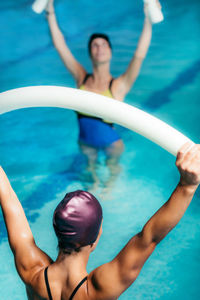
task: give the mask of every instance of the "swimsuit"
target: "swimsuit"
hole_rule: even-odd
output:
[[[53,300],[51,293],[51,292],[48,279],[47,272],[48,267],[46,267],[44,273],[45,278],[45,282],[48,294],[49,300]],[[87,275],[76,287],[72,293],[69,299],[70,300],[72,300],[74,296],[77,292],[78,290],[87,279]]]
[[[100,118],[85,114],[78,112],[77,113],[78,119],[80,132],[79,133],[79,141],[89,146],[91,146],[97,148],[104,148],[110,145],[114,142],[121,139],[120,138],[120,137],[113,126],[113,124],[108,121],[104,120]],[[111,90],[111,86],[113,81],[113,77],[110,82],[108,90],[105,91],[101,93],[101,95],[106,96],[110,98],[114,98],[113,97]],[[90,75],[91,74],[87,74],[81,86],[80,87],[81,90],[86,90],[84,85]]]

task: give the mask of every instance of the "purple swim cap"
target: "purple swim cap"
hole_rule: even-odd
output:
[[[56,235],[58,239],[59,247],[62,249],[74,249],[94,243],[96,241],[100,228],[102,220],[102,209],[100,204],[94,196],[88,192],[78,190],[70,193],[67,193],[63,200],[59,204],[56,208],[54,212],[53,219],[53,224]]]

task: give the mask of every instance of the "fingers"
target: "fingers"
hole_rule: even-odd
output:
[[[183,145],[179,151],[177,157],[176,164],[179,170],[181,177],[181,182],[185,185],[198,185],[200,181],[200,145],[194,144],[190,142]]]
[[[179,152],[186,152],[190,150],[190,148],[192,148],[195,144],[189,141],[187,142],[180,148]]]
[[[179,169],[186,170],[187,166],[188,166],[192,163],[191,162],[196,154],[196,152],[198,149],[198,145],[194,144],[190,142],[187,142],[181,147],[177,155],[176,164],[176,165]]]
[[[178,152],[177,156],[176,165],[181,163],[181,162],[185,157],[186,154],[189,154],[195,151],[196,148],[194,147],[197,146],[197,145],[191,142],[188,142],[186,143],[182,146]]]
[[[51,9],[52,9],[54,5],[54,1],[53,0],[49,0],[47,6],[46,7],[46,11],[49,12],[50,10]]]
[[[161,11],[162,7],[161,4],[158,0],[156,1],[158,6]]]

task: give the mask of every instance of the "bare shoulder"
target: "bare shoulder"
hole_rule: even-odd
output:
[[[27,247],[24,251],[24,257],[23,261],[21,261],[17,254],[15,261],[16,263],[17,270],[22,280],[25,284],[27,286],[31,287],[32,289],[37,291],[43,288],[44,282],[44,271],[46,267],[53,263],[53,260],[43,251],[35,245],[35,247]],[[26,256],[26,251],[30,252],[29,253],[28,252]],[[18,254],[21,255],[22,251]]]
[[[47,290],[45,282],[45,270],[52,262],[52,261],[44,259],[43,261],[38,262],[38,264],[29,272],[31,272],[29,282],[25,282],[28,299],[36,299],[41,300],[39,299],[44,299],[48,298]]]
[[[121,284],[120,283],[121,281],[119,277],[119,273],[118,266],[115,262],[116,261],[112,261],[110,262],[102,265],[91,272],[88,277],[88,289],[90,297],[89,299],[94,300],[92,299],[98,300],[96,299],[113,300],[117,300],[119,296],[122,292],[124,290]]]
[[[139,274],[141,270],[143,265],[150,255],[151,255],[155,248],[153,244],[149,243],[146,245],[143,238],[139,233],[129,240],[129,242],[125,246],[116,256],[113,260],[97,268],[89,274],[89,287],[95,297],[96,294],[96,299],[115,300],[135,281]]]

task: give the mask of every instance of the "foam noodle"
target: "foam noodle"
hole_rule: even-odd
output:
[[[164,19],[164,17],[157,1],[158,0],[142,0],[148,5],[147,8],[148,16],[152,24],[158,23],[163,21]]]
[[[20,88],[4,92],[0,94],[0,114],[2,114],[17,109],[33,107],[55,107],[66,108],[93,115],[121,125],[142,135],[160,146],[175,156],[178,150],[185,142],[190,141],[188,138],[173,128],[162,121],[145,112],[125,103],[94,93],[71,88],[52,86],[36,86],[30,87]]]
[[[35,0],[32,6],[32,8],[34,12],[39,14],[43,12],[44,8],[45,10],[48,4],[49,0]]]

